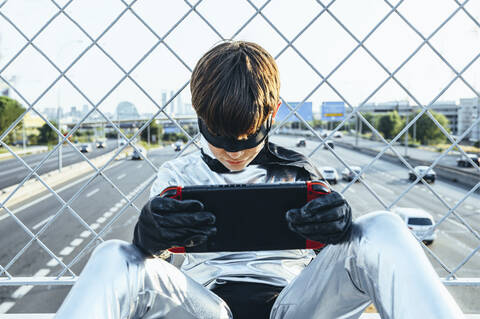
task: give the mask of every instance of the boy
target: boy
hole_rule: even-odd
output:
[[[197,246],[216,233],[215,216],[205,210],[201,202],[194,200],[179,201],[156,196],[165,188],[172,185],[182,186],[208,184],[253,183],[273,183],[287,181],[321,179],[321,175],[303,155],[268,142],[267,136],[279,105],[279,77],[275,61],[264,49],[254,43],[234,41],[219,44],[202,56],[193,72],[191,82],[192,104],[196,111],[204,145],[201,151],[163,163],[151,191],[151,199],[144,207],[135,228],[133,245],[118,241],[105,242],[96,249],[78,281],[57,313],[57,318],[311,318],[358,318],[372,300],[383,318],[421,319],[462,318],[461,312],[437,276],[417,242],[397,217],[387,212],[377,212],[363,216],[352,224],[350,206],[339,193],[334,192],[311,201],[303,207],[286,212],[285,216],[291,230],[306,238],[329,244],[316,255],[312,250],[299,250],[186,254],[179,268],[159,258],[150,258],[173,246]]]

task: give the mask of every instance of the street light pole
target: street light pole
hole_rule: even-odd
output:
[[[405,139],[404,156],[407,157],[408,155],[408,128],[405,133]],[[406,119],[405,125],[407,125],[409,121],[409,114],[407,110]]]

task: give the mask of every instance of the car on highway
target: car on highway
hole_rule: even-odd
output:
[[[136,145],[136,148],[134,148],[132,153],[131,158],[133,160],[142,160],[143,158],[142,155],[146,156],[146,151],[144,147]],[[141,156],[141,152],[142,154]]]
[[[331,167],[321,167],[320,170],[322,176],[325,180],[331,184],[337,184],[338,180],[338,174],[335,168]]]
[[[175,152],[177,152],[181,151],[183,144],[183,142],[182,141],[178,141],[176,142],[172,145],[174,149]]]
[[[301,139],[296,143],[296,147],[306,147],[306,141],[305,139]]]
[[[349,182],[353,180],[356,176],[360,174],[361,168],[357,166],[351,166],[349,167],[353,170],[352,171],[347,168],[343,169],[342,174],[342,179],[345,181]],[[364,177],[363,174],[356,180],[356,182],[360,182],[360,179]]]
[[[409,174],[409,179],[410,181],[414,181],[417,179],[417,175],[422,176],[423,174],[423,178],[426,182],[431,183],[435,182],[436,177],[436,173],[433,169],[428,167],[429,166],[415,166],[414,171],[410,171]]]
[[[103,141],[97,141],[96,144],[96,148],[101,149],[101,148],[105,148],[106,147],[106,143]]]
[[[81,144],[79,148],[80,152],[85,153],[90,152],[92,151],[91,146],[90,144]]]
[[[332,149],[334,149],[334,145],[333,141],[326,141],[323,145],[323,149],[328,149],[327,145],[328,143],[328,146]]]
[[[436,231],[433,230],[433,226],[435,222],[431,214],[420,208],[394,207],[393,212],[395,213],[401,218],[406,225],[418,239],[420,239],[427,245],[431,245],[436,238]]]
[[[479,160],[480,155],[474,154],[465,154],[468,156],[463,155],[459,158],[457,160],[457,166],[462,167],[472,167],[472,165],[469,160],[470,158],[478,167],[479,163],[480,159]]]
[[[334,133],[333,136],[335,138],[341,138],[343,137],[343,133],[339,131],[338,131]]]

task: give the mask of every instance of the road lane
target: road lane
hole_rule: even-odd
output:
[[[14,158],[0,161],[0,189],[17,184],[23,180],[30,172],[18,159]],[[84,160],[82,156],[71,145],[66,145],[62,147],[62,165],[67,166]],[[92,151],[87,153],[82,153],[89,159],[102,155],[113,150],[117,147],[116,141],[109,140],[106,144],[106,148],[97,149],[92,142]],[[58,151],[56,151],[43,164],[37,172],[40,175],[47,173],[54,170],[58,169]],[[24,156],[21,158],[33,169],[47,156],[48,152]]]

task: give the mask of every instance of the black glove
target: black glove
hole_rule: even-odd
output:
[[[180,201],[172,198],[157,196],[149,201],[142,209],[140,216],[135,228],[133,242],[136,245],[145,252],[151,254],[156,254],[173,246],[191,247],[199,245],[207,241],[208,237],[216,234],[215,217],[213,213],[204,211],[204,207],[202,203],[196,200],[184,200]]]
[[[351,208],[342,195],[332,190],[329,194],[322,195],[310,201],[301,208],[290,209],[286,214],[286,218],[290,229],[307,239],[317,241],[326,244],[336,244],[347,240],[351,231],[352,217],[351,212]]]

